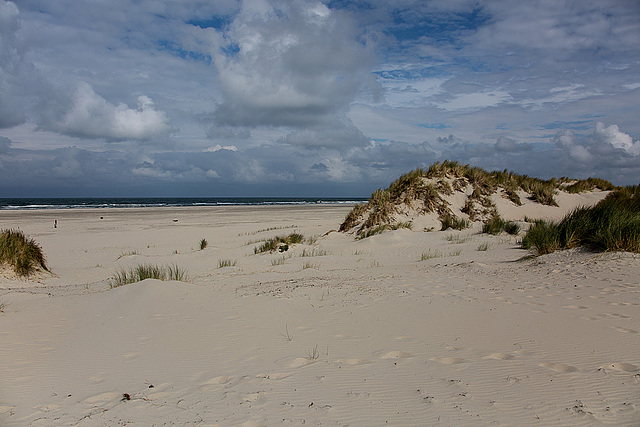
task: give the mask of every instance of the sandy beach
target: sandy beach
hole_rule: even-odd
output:
[[[26,281],[3,269],[0,279],[0,426],[78,425],[82,426],[145,425],[258,426],[284,425],[395,426],[462,425],[640,425],[640,256],[628,253],[597,253],[581,250],[562,251],[531,259],[514,236],[481,234],[479,225],[463,231],[394,230],[357,241],[353,235],[336,232],[351,205],[307,205],[299,206],[152,208],[0,211],[0,229],[18,228],[40,243],[53,274],[42,273]],[[189,271],[187,282],[150,280],[112,288],[108,280],[117,270],[141,264],[176,265]],[[312,239],[290,246],[286,252],[253,253],[263,239],[295,232]],[[582,200],[560,201],[560,207],[532,213],[557,219]],[[526,213],[515,209],[504,216],[521,220]],[[206,239],[209,245],[200,251],[199,240]],[[224,259],[232,266],[219,267]]]

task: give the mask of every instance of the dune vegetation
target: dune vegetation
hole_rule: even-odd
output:
[[[135,267],[131,267],[127,269],[123,268],[116,272],[109,281],[112,288],[122,286],[127,284],[134,283],[147,279],[155,279],[164,281],[166,280],[187,281],[187,271],[176,265],[164,266],[160,266],[148,264],[142,264]]]
[[[292,233],[285,236],[277,236],[266,240],[258,246],[253,249],[255,254],[267,252],[273,252],[277,250],[284,252],[288,250],[290,245],[301,243],[305,240],[304,236],[298,233]]]
[[[0,264],[8,264],[18,276],[28,276],[38,271],[49,271],[40,245],[32,239],[27,237],[21,230],[3,230],[0,234]]]
[[[533,224],[523,238],[522,246],[538,255],[547,254],[559,249],[568,249],[576,247],[586,247],[592,250],[601,251],[624,251],[640,253],[640,185],[615,190],[593,207],[581,207],[568,214],[559,222],[555,222],[539,220]]]
[[[590,191],[596,189],[608,191],[617,188],[607,181],[595,178],[583,180],[573,180],[566,178],[544,180],[514,173],[506,170],[489,172],[482,169],[453,161],[435,162],[427,169],[418,168],[400,177],[386,189],[379,189],[374,192],[366,203],[357,204],[348,214],[340,227],[341,232],[354,232],[357,238],[362,238],[372,234],[370,230],[393,229],[395,223],[406,220],[401,218],[400,213],[410,210],[419,214],[436,214],[442,225],[441,229],[463,229],[478,221],[487,221],[498,216],[497,208],[490,197],[497,193],[517,206],[522,205],[521,197],[525,196],[535,202],[550,206],[558,206],[554,196],[560,191],[575,193]],[[451,208],[451,196],[457,193],[465,195],[466,198],[458,216]],[[512,224],[502,224],[510,228],[508,232],[516,231]]]

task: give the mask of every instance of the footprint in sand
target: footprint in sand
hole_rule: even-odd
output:
[[[35,408],[41,411],[46,412],[59,409],[61,406],[56,404],[43,404],[45,405],[41,405],[35,406]]]
[[[316,361],[315,359],[307,358],[297,358],[293,360],[289,366],[289,367],[293,368],[297,368],[301,367],[306,366],[315,362]]]
[[[638,334],[638,331],[631,329],[619,327],[612,327],[612,329],[613,329],[620,332],[634,334]]]
[[[350,365],[359,365],[373,363],[369,360],[356,358],[347,359],[339,359],[335,362]]]
[[[550,369],[556,372],[561,373],[565,373],[578,371],[578,368],[575,367],[567,364],[559,363],[548,363],[544,362],[546,363],[541,363],[539,366]]]
[[[640,368],[637,366],[632,364],[626,363],[617,362],[613,363],[601,366],[600,369],[607,370],[613,370],[619,372],[625,372],[630,373],[637,372]]]
[[[89,397],[82,402],[92,405],[98,405],[114,401],[120,400],[123,395],[122,393],[110,392],[105,392],[107,393],[102,393],[95,396]]]
[[[461,358],[445,357],[435,357],[430,359],[430,360],[438,362],[443,364],[450,365],[454,365],[461,364],[467,362],[467,360]]]
[[[588,307],[581,305],[566,305],[562,307],[564,308],[573,309],[580,309],[580,310],[584,309],[588,309]]]
[[[0,414],[4,414],[10,412],[14,407],[12,406],[0,405]]]
[[[205,382],[204,385],[225,384],[229,382],[235,378],[232,376],[217,376]]]
[[[510,354],[506,353],[493,353],[491,354],[483,357],[483,359],[503,360],[509,360],[514,358],[514,356]]]
[[[256,378],[274,380],[280,380],[288,377],[294,374],[290,373],[272,373],[270,374],[261,374],[256,376]]]
[[[391,351],[381,356],[381,359],[393,359],[408,358],[413,356],[412,354],[401,351]]]

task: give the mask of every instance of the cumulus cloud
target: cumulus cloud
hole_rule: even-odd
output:
[[[215,63],[223,99],[216,112],[216,119],[219,124],[251,126],[289,126],[300,127],[316,124],[337,111],[345,109],[363,83],[367,81],[372,59],[370,51],[358,39],[357,27],[345,14],[331,10],[318,1],[308,0],[292,2],[276,0],[247,0],[226,34],[227,43],[223,53],[216,55]]]
[[[103,138],[111,140],[123,140],[128,139],[141,140],[164,137],[174,129],[165,113],[156,109],[152,99],[146,96],[139,96],[137,108],[130,108],[124,103],[113,105],[96,93],[90,85],[82,82],[77,89],[73,98],[71,107],[57,119],[49,119],[45,127],[68,135],[85,138]]]
[[[609,144],[615,148],[624,150],[627,153],[634,156],[640,156],[640,139],[634,142],[631,136],[625,133],[620,131],[618,126],[614,124],[607,127],[601,122],[597,122],[595,132],[590,138],[593,142],[593,144]]]
[[[640,141],[633,141],[631,136],[621,131],[618,126],[614,124],[607,126],[602,122],[598,122],[593,133],[584,137],[580,137],[570,130],[562,130],[557,133],[553,140],[556,145],[568,153],[573,160],[583,163],[597,162],[604,163],[634,159],[640,156]]]

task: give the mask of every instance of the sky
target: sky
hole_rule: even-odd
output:
[[[640,184],[640,3],[636,0],[323,0],[13,0],[0,0],[0,197],[156,197],[179,196],[366,197],[410,170],[448,159],[492,170],[508,170],[536,177],[605,178],[618,185]]]

